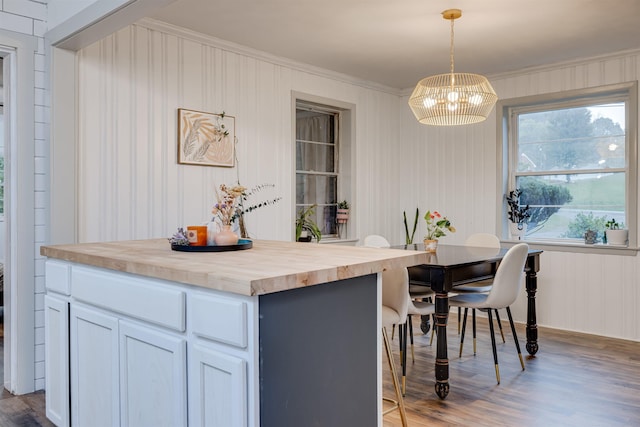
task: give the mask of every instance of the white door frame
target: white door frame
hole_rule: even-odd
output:
[[[0,54],[4,58],[5,132],[5,218],[6,222],[5,297],[5,308],[4,387],[14,394],[22,394],[34,391],[35,387],[35,304],[34,300],[35,278],[35,216],[34,167],[35,141],[34,137],[35,117],[34,87],[35,75],[34,57],[37,47],[36,38],[0,29]]]

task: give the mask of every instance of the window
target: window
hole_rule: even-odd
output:
[[[613,218],[630,229],[630,245],[635,246],[635,237],[636,171],[637,83],[547,95],[502,101],[500,107],[506,127],[507,169],[505,190],[522,189],[521,204],[531,206],[526,240],[583,243],[585,232],[590,229],[598,232],[601,240],[605,222]]]
[[[316,205],[314,221],[318,225],[323,237],[339,237],[339,230],[336,221],[336,214],[338,198],[341,193],[342,178],[339,167],[341,110],[324,105],[298,101],[296,107],[296,214],[310,206]]]

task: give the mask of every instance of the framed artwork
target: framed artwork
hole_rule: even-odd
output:
[[[178,113],[178,163],[183,164],[210,166],[233,167],[235,156],[235,117],[224,114],[215,114],[179,108]]]

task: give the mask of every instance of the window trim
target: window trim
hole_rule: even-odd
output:
[[[357,234],[356,224],[357,212],[357,206],[355,202],[356,174],[355,149],[356,109],[355,104],[291,90],[291,166],[292,174],[291,193],[292,197],[291,204],[292,225],[291,230],[292,240],[295,240],[295,233],[296,205],[296,111],[298,103],[307,104],[312,104],[319,109],[325,106],[332,112],[338,112],[337,130],[339,141],[336,153],[336,172],[339,176],[337,192],[337,201],[348,200],[351,205],[349,222],[346,227],[346,233],[343,237],[323,236],[322,243],[341,242],[352,241]]]
[[[627,214],[626,222],[629,230],[629,242],[627,248],[612,247],[605,245],[588,245],[575,241],[555,240],[528,240],[527,243],[549,250],[576,252],[595,252],[635,254],[638,250],[638,199],[637,194],[640,187],[638,183],[638,81],[559,92],[499,100],[496,107],[497,127],[497,164],[496,213],[496,230],[503,241],[507,241],[508,231],[507,208],[504,196],[514,185],[515,174],[510,173],[513,162],[513,150],[509,149],[509,143],[514,137],[515,130],[511,128],[511,115],[526,106],[529,112],[532,106],[539,105],[541,110],[546,110],[545,106],[561,103],[565,106],[573,104],[580,105],[586,100],[610,96],[617,96],[627,101],[625,130],[626,136],[626,175],[625,180],[626,190],[625,199]]]

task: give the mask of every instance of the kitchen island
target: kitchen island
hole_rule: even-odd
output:
[[[46,414],[56,425],[191,426],[226,426],[381,425],[380,279],[378,272],[425,263],[425,252],[272,241],[254,241],[252,249],[232,252],[174,252],[166,239],[147,240],[43,246],[40,253],[47,257],[46,268],[45,326]]]

